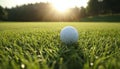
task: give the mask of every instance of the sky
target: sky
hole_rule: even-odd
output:
[[[70,4],[71,7],[78,6],[76,7],[81,7],[82,6],[86,7],[87,5],[88,0],[0,0],[0,6],[9,8],[14,7],[17,5],[18,6],[25,4],[32,3],[34,3],[39,2],[37,3],[42,2],[50,2],[55,4],[56,2],[56,5],[59,1],[61,4],[62,5],[64,3]]]

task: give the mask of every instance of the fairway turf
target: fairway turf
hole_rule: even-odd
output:
[[[41,22],[2,22],[0,24],[0,69],[120,69],[120,24],[118,23],[97,22],[92,22],[94,23],[88,22],[47,22],[49,23]],[[72,26],[76,28],[78,30],[79,36],[78,42],[74,44],[70,45],[66,45],[60,41],[60,32],[63,27],[65,27],[66,26]]]

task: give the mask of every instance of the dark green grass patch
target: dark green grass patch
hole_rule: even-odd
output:
[[[120,24],[118,23],[83,23],[61,23],[55,22],[57,23],[0,23],[0,69],[119,69],[120,67]],[[59,34],[61,30],[64,26],[68,26],[69,25],[74,26],[78,31],[79,35],[79,39],[77,43],[70,45],[66,45],[60,41],[60,34]]]
[[[116,15],[103,15],[91,17],[83,18],[79,21],[92,22],[120,22],[120,15],[118,14]]]

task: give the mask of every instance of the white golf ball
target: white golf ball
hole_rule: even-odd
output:
[[[74,27],[70,26],[67,26],[63,28],[60,33],[60,38],[63,43],[68,44],[72,44],[76,42],[77,42],[78,38],[78,32]]]

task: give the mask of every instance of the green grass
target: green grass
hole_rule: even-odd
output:
[[[84,18],[79,21],[92,22],[120,22],[120,14],[115,14],[117,15],[114,14],[112,15],[102,15],[91,17]]]
[[[103,22],[99,23],[93,22],[94,23],[86,22],[80,22],[67,23],[69,22],[64,23],[60,22],[39,23],[27,22],[29,23],[15,22],[1,22],[0,25],[0,69],[120,69],[120,24],[118,23],[109,23]],[[79,39],[77,43],[70,45],[66,45],[60,41],[60,32],[63,27],[64,27],[69,25],[74,26],[78,31],[79,35]]]

